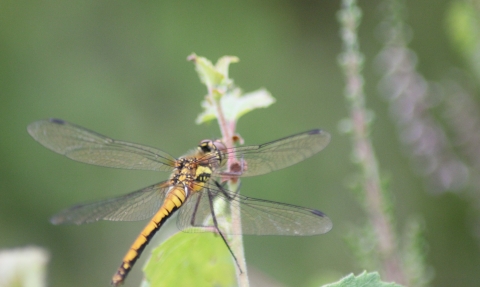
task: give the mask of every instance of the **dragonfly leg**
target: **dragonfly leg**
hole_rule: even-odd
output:
[[[226,245],[234,260],[237,266],[240,273],[244,273],[243,272],[237,258],[233,252],[233,251],[230,246],[223,233],[218,226],[213,204],[213,197],[211,194],[210,190],[207,190],[208,194],[209,201],[212,218],[215,227],[218,234],[219,234]],[[224,190],[221,187],[220,190]]]
[[[196,226],[195,224],[197,211],[201,200],[201,197],[198,197],[195,206],[192,216],[190,220],[190,225],[192,226]]]
[[[196,223],[196,219],[198,208],[200,204],[201,200],[201,197],[200,197],[196,199],[198,200],[197,201],[195,205],[194,210],[190,219],[190,225],[193,227],[199,227],[202,229],[207,230],[213,233],[218,233],[218,231],[216,227],[205,227],[204,225]]]
[[[233,197],[229,194],[227,193],[225,188],[224,187],[226,183],[227,182],[225,182],[221,184],[216,181],[214,181],[215,184],[218,188],[223,194],[224,196],[230,200],[232,200],[236,197]],[[241,182],[240,182],[235,192],[234,193],[236,196],[239,192],[241,187]]]

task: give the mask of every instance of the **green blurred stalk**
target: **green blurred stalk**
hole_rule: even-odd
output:
[[[370,131],[371,117],[365,106],[365,95],[363,89],[364,79],[361,73],[363,66],[363,56],[359,50],[357,29],[361,18],[361,11],[355,0],[343,0],[341,10],[338,16],[342,25],[341,32],[341,37],[343,41],[343,51],[340,56],[339,60],[346,78],[345,96],[349,106],[351,131],[354,157],[360,168],[362,174],[361,183],[363,188],[365,208],[374,231],[379,258],[385,280],[405,284],[406,280],[398,252],[397,241],[390,216],[387,210],[389,204],[386,200],[384,191],[382,190],[378,164],[370,137]]]

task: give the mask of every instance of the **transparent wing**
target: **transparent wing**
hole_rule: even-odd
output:
[[[212,216],[215,216],[219,227],[224,234],[236,234],[225,221],[228,221],[228,214],[230,214],[230,208],[239,208],[241,216],[242,229],[241,233],[245,235],[282,235],[301,236],[322,234],[328,232],[332,227],[332,223],[330,219],[320,211],[288,204],[246,197],[232,192],[215,188],[209,188],[191,195],[179,211],[179,215],[177,219],[177,225],[179,229],[188,232],[199,232],[212,231],[215,227]],[[212,214],[210,200],[213,199],[214,212]]]
[[[290,166],[306,159],[319,152],[327,146],[330,140],[330,135],[324,131],[316,129],[287,137],[268,143],[256,146],[247,146],[234,148],[225,152],[227,154],[233,152],[240,163],[243,163],[243,170],[240,176],[242,177],[259,175],[267,173]],[[227,167],[223,167],[215,171],[216,175],[224,173]]]
[[[58,153],[77,161],[95,165],[110,167],[130,169],[136,169],[160,171],[171,171],[175,160],[172,156],[158,149],[132,143],[119,141],[112,139],[59,119],[48,119],[34,122],[28,126],[28,132],[34,139],[46,147]]]
[[[169,188],[168,182],[162,182],[125,195],[93,203],[77,205],[60,212],[51,218],[52,224],[78,224],[89,223],[101,220],[122,221],[135,221],[147,219],[153,216],[158,210],[165,199],[165,195]]]

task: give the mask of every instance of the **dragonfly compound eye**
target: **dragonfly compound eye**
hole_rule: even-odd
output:
[[[217,140],[213,142],[212,143],[218,151],[222,151],[226,150],[226,145],[225,147],[224,143],[219,140]]]
[[[202,140],[199,145],[198,148],[204,153],[209,153],[213,151],[211,150],[215,148],[211,140]]]

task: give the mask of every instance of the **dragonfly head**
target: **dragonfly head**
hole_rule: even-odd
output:
[[[205,155],[210,155],[218,160],[218,164],[219,166],[223,164],[225,157],[223,153],[226,149],[225,145],[219,140],[215,140],[215,141],[206,139],[208,140],[202,140],[198,146],[199,151]]]
[[[215,140],[215,141],[207,139],[205,140],[203,140],[199,143],[198,147],[200,150],[202,152],[206,154],[224,150],[226,149],[225,145],[219,140]]]

